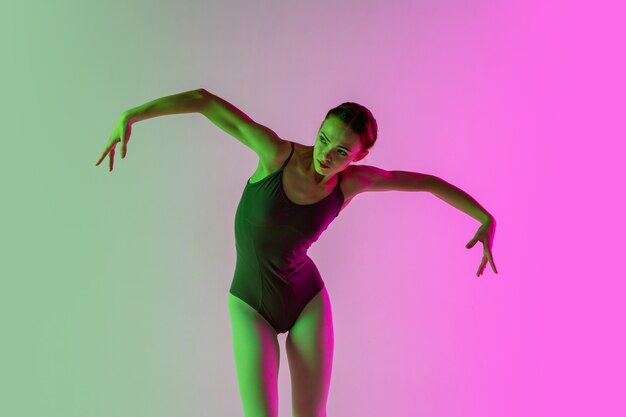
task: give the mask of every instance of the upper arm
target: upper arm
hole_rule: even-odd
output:
[[[202,114],[221,129],[255,152],[262,160],[271,160],[278,154],[282,140],[273,130],[256,122],[236,107],[225,100],[202,88],[197,91],[201,94],[202,105],[199,108],[198,112]]]
[[[372,191],[429,191],[434,177],[432,175],[415,172],[393,170],[395,171],[389,171],[376,167],[368,165],[350,165],[350,176],[354,181],[356,190],[355,194]]]

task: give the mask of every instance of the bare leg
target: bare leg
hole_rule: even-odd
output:
[[[326,417],[326,406],[330,384],[334,346],[334,339],[332,313],[330,301],[326,288],[323,288],[307,305],[290,331],[286,340],[286,348],[291,376],[292,392],[292,411],[293,417]]]
[[[242,300],[229,293],[228,298],[228,306],[232,329],[232,341],[239,388],[245,417],[278,417],[278,375],[280,355],[279,346],[276,332],[266,320],[255,310]]]

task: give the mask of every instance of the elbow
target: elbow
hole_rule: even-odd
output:
[[[206,109],[208,105],[212,100],[213,96],[210,92],[203,88],[201,88],[192,91],[192,97],[197,100],[197,104],[196,111],[202,113]]]
[[[205,89],[203,88],[198,88],[200,89],[192,90],[191,92],[193,97],[201,99],[209,96],[210,93]]]

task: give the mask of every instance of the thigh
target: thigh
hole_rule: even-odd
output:
[[[242,300],[229,293],[228,298],[228,306],[231,323],[233,349],[239,389],[245,417],[278,417],[278,375],[280,354],[276,332],[258,312]]]
[[[289,332],[286,341],[286,348],[291,378],[292,392],[292,407],[294,416],[326,416],[326,405],[330,384],[334,346],[334,339],[332,313],[329,295],[324,287],[307,305]]]

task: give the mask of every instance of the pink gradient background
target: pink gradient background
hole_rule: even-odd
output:
[[[257,162],[254,154],[199,115],[175,115],[135,124],[126,160],[117,159],[114,171],[94,165],[120,112],[155,98],[202,87],[224,98],[284,138],[310,145],[327,110],[347,100],[367,105],[378,121],[379,140],[363,163],[387,169],[432,173],[466,191],[495,216],[497,223],[493,252],[499,275],[487,267],[480,279],[474,275],[482,256],[482,244],[465,249],[480,223],[428,193],[368,193],[357,196],[308,252],[323,275],[334,307],[335,351],[328,416],[459,417],[626,416],[625,392],[624,289],[624,138],[624,7],[621,2],[521,1],[196,1],[141,2],[66,2],[63,14],[48,4],[11,14],[11,42],[23,42],[9,51],[5,91],[11,106],[5,126],[5,200],[4,232],[10,257],[3,261],[6,294],[19,294],[1,305],[21,311],[7,329],[6,345],[11,388],[23,388],[22,395],[8,395],[3,407],[30,411],[24,415],[242,416],[231,349],[226,298],[235,263],[233,220],[239,197]],[[288,365],[281,334],[280,416],[291,415]]]

